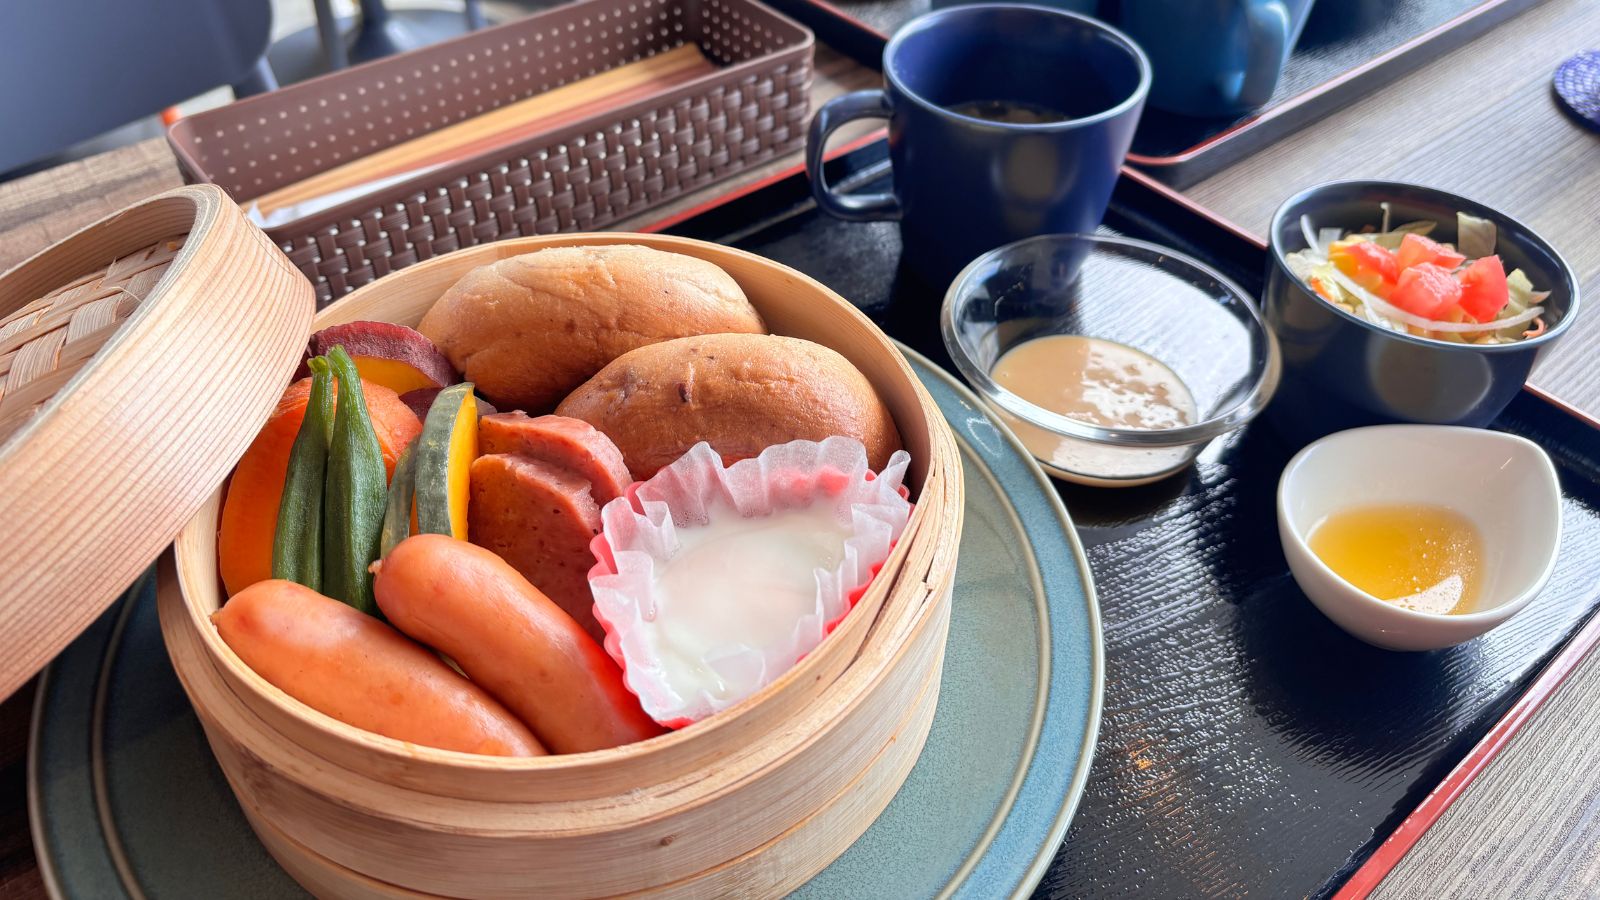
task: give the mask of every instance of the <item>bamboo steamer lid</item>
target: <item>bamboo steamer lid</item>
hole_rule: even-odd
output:
[[[0,700],[10,695],[101,614],[159,555],[225,479],[274,406],[300,358],[314,314],[313,287],[219,188],[198,184],[155,196],[93,224],[0,276],[0,519],[8,532],[0,547]]]

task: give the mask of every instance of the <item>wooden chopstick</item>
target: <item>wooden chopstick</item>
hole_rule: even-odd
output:
[[[514,143],[539,133],[566,125],[593,114],[596,104],[582,104],[536,119],[530,120],[501,132],[450,148],[424,159],[418,168],[464,158],[494,147]],[[713,71],[715,67],[708,61],[702,60],[702,64],[656,78],[649,82],[607,94],[603,99],[604,106],[615,107],[643,99],[671,87],[686,83]]]
[[[253,202],[262,214],[341,191],[347,191],[363,184],[421,170],[536,134],[540,131],[572,122],[592,112],[594,107],[638,100],[662,89],[686,82],[715,69],[696,45],[686,45],[579,80],[440,129],[330,169],[258,197]]]

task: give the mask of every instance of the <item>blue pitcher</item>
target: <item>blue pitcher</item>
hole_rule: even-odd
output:
[[[1252,111],[1267,103],[1275,91],[1286,62],[1306,22],[1313,0],[1121,0],[1118,25],[1139,43],[1151,60],[1154,77],[1148,103],[1161,110],[1194,116],[1226,116]]]

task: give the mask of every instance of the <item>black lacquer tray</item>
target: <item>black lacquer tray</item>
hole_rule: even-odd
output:
[[[1273,498],[1280,470],[1295,450],[1264,421],[1212,445],[1189,471],[1149,487],[1117,490],[1058,486],[1089,552],[1104,620],[1108,684],[1093,773],[1068,837],[1037,891],[1043,897],[1325,896],[1331,894],[1462,760],[1600,604],[1600,435],[1572,412],[1525,392],[1493,426],[1534,438],[1557,460],[1565,494],[1563,546],[1555,578],[1545,592],[1508,624],[1465,646],[1428,653],[1392,653],[1361,644],[1321,616],[1292,581],[1278,545]],[[814,211],[802,173],[674,225],[673,232],[734,244],[797,267],[855,302],[890,332],[949,368],[936,325],[943,287],[925,284],[901,267],[897,225],[840,223]],[[1151,182],[1124,175],[1107,218],[1107,229],[1175,247],[1207,261],[1254,292],[1259,290],[1266,257],[1261,247]],[[872,190],[885,177],[885,146],[880,142],[831,162],[830,182]]]
[[[1233,117],[1195,118],[1146,107],[1128,160],[1174,186],[1189,186],[1385,83],[1481,35],[1494,26],[1537,4],[1541,0],[1317,0],[1271,100],[1254,114]],[[766,0],[769,4],[810,26],[824,42],[873,68],[879,68],[884,41],[905,22],[931,9],[931,0]],[[1114,23],[1119,0],[1099,0],[1099,13]]]

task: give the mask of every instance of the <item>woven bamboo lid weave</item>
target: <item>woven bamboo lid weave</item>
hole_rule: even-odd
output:
[[[143,201],[78,232],[0,276],[0,528],[0,698],[6,698],[105,610],[161,552],[224,479],[272,409],[304,348],[314,307],[312,286],[218,188],[203,185],[180,188]]]

